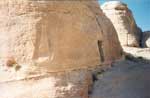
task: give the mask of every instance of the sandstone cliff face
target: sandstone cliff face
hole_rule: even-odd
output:
[[[88,89],[90,84],[92,80],[91,75],[88,71],[89,68],[94,68],[96,65],[109,64],[113,61],[121,58],[122,54],[122,49],[118,40],[116,32],[113,26],[107,17],[103,13],[100,9],[97,1],[93,0],[89,0],[85,1],[81,0],[75,1],[52,1],[44,0],[40,1],[32,0],[7,0],[3,1],[0,1],[0,23],[1,21],[0,28],[0,64],[4,66],[10,66],[12,70],[14,65],[19,65],[22,67],[18,72],[7,69],[11,72],[1,72],[2,74],[0,86],[1,86],[0,91],[1,92],[0,97],[5,98],[25,98],[28,96],[31,98],[39,97],[40,98],[88,98]],[[8,88],[13,92],[6,93]]]
[[[100,65],[103,61],[107,62],[119,57],[121,49],[114,29],[110,23],[100,10],[98,6],[95,1],[61,1],[61,3],[58,1],[36,1],[20,0],[22,1],[14,0],[6,0],[4,1],[0,1],[1,8],[0,11],[1,16],[0,21],[1,21],[0,28],[1,35],[0,42],[1,46],[0,57],[1,63],[5,65],[7,58],[11,57],[15,59],[18,64],[22,65],[26,65],[35,64],[38,66],[42,66],[43,68],[48,67],[48,70],[53,72],[56,71],[56,72],[61,70],[72,69],[79,67],[79,68],[87,66]],[[102,47],[101,51],[98,50]],[[100,59],[105,59],[104,61]]]
[[[123,3],[120,1],[111,1],[104,3],[102,6],[103,11],[106,15],[112,22],[114,26],[117,31],[121,45],[124,46],[133,46],[138,47],[140,42],[141,29],[137,27],[137,26],[131,11],[132,10],[128,9],[127,5]]]
[[[85,70],[74,70],[76,71],[64,72],[54,73],[33,77],[17,80],[10,81],[4,82],[0,82],[0,97],[3,98],[88,98],[88,91],[91,87],[92,83],[91,73],[89,71]]]

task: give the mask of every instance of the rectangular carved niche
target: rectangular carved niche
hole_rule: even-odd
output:
[[[102,46],[103,48],[102,44],[103,46],[102,41],[98,40],[98,45],[100,57],[101,62],[104,62],[104,60],[105,62],[103,49]]]

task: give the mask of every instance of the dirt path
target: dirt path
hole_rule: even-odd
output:
[[[99,80],[94,83],[93,91],[91,97],[92,98],[150,98],[150,64],[148,64],[136,62],[125,60],[127,61],[121,61],[115,64],[114,63],[114,67],[105,72],[104,73],[97,76]]]

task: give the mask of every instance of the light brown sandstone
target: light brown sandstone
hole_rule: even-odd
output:
[[[89,0],[85,1],[81,0],[76,1],[68,0],[63,1],[41,0],[6,0],[4,1],[0,1],[0,23],[1,21],[0,28],[0,64],[4,66],[7,64],[7,61],[13,62],[14,61],[22,68],[17,72],[12,69],[14,68],[8,68],[8,72],[0,71],[1,75],[0,84],[0,97],[3,98],[44,98],[88,98],[88,87],[92,80],[91,75],[88,70],[95,67],[97,65],[109,64],[114,61],[121,58],[122,54],[122,49],[118,40],[116,32],[112,24],[103,13],[99,7],[98,1],[94,0]],[[11,92],[6,92],[8,88]],[[9,59],[10,56],[13,59]],[[44,74],[44,78],[42,77]]]
[[[83,70],[75,70],[77,71],[62,72],[44,75],[37,76],[19,80],[15,80],[6,82],[0,82],[0,97],[3,98],[88,98],[88,90],[90,90],[92,83],[92,79],[91,74],[89,71]]]
[[[109,1],[105,3],[102,6],[103,11],[106,15],[112,22],[118,34],[119,39],[122,46],[130,46],[139,47],[140,43],[141,29],[137,26],[133,16],[132,13],[133,12],[129,9],[128,9],[127,5],[123,3],[120,1]]]
[[[121,48],[118,41],[116,33],[112,25],[109,20],[105,17],[99,7],[98,3],[95,1],[51,1],[41,1],[15,0],[6,0],[4,1],[0,1],[0,5],[1,7],[0,11],[1,15],[0,21],[1,21],[0,27],[1,35],[0,42],[1,46],[0,50],[0,58],[1,64],[5,64],[8,57],[13,57],[18,64],[27,66],[28,65],[35,64],[40,67],[46,68],[49,72],[55,72],[64,70],[69,69],[74,69],[89,66],[99,65],[106,62],[111,62],[112,60],[120,57]],[[99,48],[102,48],[101,51],[99,51]]]

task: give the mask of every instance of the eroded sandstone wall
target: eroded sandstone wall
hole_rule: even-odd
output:
[[[118,37],[114,28],[112,24],[109,20],[104,14],[99,7],[97,0],[79,0],[75,1],[69,0],[60,1],[46,0],[6,0],[4,1],[0,1],[0,23],[1,21],[0,28],[0,65],[1,63],[0,69],[3,69],[3,67],[7,66],[7,72],[5,69],[0,71],[0,93],[0,97],[5,98],[26,98],[28,97],[33,98],[37,97],[42,98],[88,98],[88,94],[89,88],[92,82],[92,76],[88,69],[93,68],[98,65],[109,64],[116,60],[120,59],[122,56],[122,49],[118,40]],[[20,66],[19,70],[13,70],[13,67],[17,67],[18,65]],[[7,92],[7,89],[10,89],[10,92]]]
[[[103,11],[106,15],[112,22],[118,34],[120,42],[122,46],[131,46],[138,47],[140,46],[141,32],[142,32],[140,28],[136,25],[136,23],[132,14],[132,11],[129,9],[128,9],[127,5],[123,3],[120,1],[109,1],[105,3],[102,6]]]
[[[45,0],[41,1],[31,0],[6,0],[4,1],[0,1],[0,5],[1,7],[0,11],[1,15],[0,22],[1,20],[0,28],[1,36],[0,41],[1,47],[0,60],[3,65],[5,65],[9,57],[14,58],[18,64],[23,65],[32,65],[43,66],[43,68],[48,68],[49,71],[57,71],[69,69],[79,68],[87,66],[99,65],[103,62],[107,62],[112,60],[112,58],[117,58],[121,55],[115,49],[122,51],[120,46],[114,29],[110,23],[103,14],[101,10],[99,9],[99,5],[94,1],[50,1]],[[102,52],[99,51],[98,43],[102,44],[100,47]],[[104,61],[101,61],[101,58],[105,59]],[[109,28],[109,30],[106,29]]]

